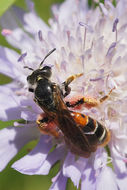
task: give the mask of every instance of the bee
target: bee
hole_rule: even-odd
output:
[[[88,158],[93,151],[94,153],[99,146],[105,146],[109,142],[110,138],[110,131],[104,126],[99,122],[92,118],[86,115],[79,112],[72,111],[71,107],[72,108],[84,104],[90,107],[96,106],[106,100],[109,96],[112,90],[105,96],[98,100],[90,98],[82,97],[75,102],[65,101],[65,97],[70,94],[71,90],[69,84],[75,79],[83,75],[83,73],[70,76],[70,77],[60,85],[57,84],[51,81],[50,78],[52,74],[52,70],[50,66],[42,66],[43,63],[48,56],[53,53],[56,49],[55,48],[49,52],[44,58],[37,70],[33,70],[33,69],[26,66],[24,67],[33,71],[27,78],[29,86],[28,90],[34,94],[34,100],[40,107],[44,112],[44,114],[41,114],[37,120],[37,124],[41,132],[45,134],[51,135],[59,139],[60,134],[62,133],[66,144],[69,148],[71,152],[79,156],[83,157]]]

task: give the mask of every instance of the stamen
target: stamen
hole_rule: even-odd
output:
[[[93,32],[93,28],[89,25],[83,22],[79,22],[79,25],[85,27],[87,29],[88,29],[89,32]]]
[[[42,35],[42,31],[40,29],[38,32],[38,37],[41,42],[43,39]]]
[[[106,56],[111,55],[113,51],[116,46],[116,42],[113,42],[109,48],[107,52]]]
[[[85,50],[86,35],[87,29],[85,26],[84,35],[83,46],[83,50]],[[79,25],[84,27],[85,25],[85,23],[81,22],[79,22]]]
[[[27,55],[27,53],[23,53],[23,55],[22,53],[18,60],[18,62],[19,62],[23,61],[24,57],[28,56]]]
[[[90,81],[95,82],[103,79],[101,78],[103,77],[99,77],[97,78],[91,78]]]
[[[115,32],[117,28],[117,23],[118,25],[119,20],[120,19],[116,18],[113,24],[112,32]]]
[[[70,30],[66,31],[68,39],[70,38],[70,31],[68,31]]]
[[[117,25],[119,21],[119,20],[120,19],[116,18],[113,24],[112,32],[116,32],[116,43],[117,41]]]
[[[79,22],[79,25],[85,28],[84,33],[84,37],[83,46],[83,50],[85,50],[86,37],[87,31],[88,29],[89,32],[93,32],[93,30],[91,26],[83,22]]]
[[[3,36],[8,36],[8,35],[12,34],[12,30],[7,29],[3,29],[1,33]]]

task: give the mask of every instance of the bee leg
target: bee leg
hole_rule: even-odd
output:
[[[83,75],[83,73],[79,73],[81,74],[76,74],[71,76],[66,79],[67,80],[62,83],[62,88],[63,96],[65,97],[70,94],[71,90],[71,88],[69,86],[70,83],[77,78]]]
[[[109,98],[110,95],[115,88],[114,88],[110,90],[108,94],[98,100],[98,99],[91,97],[83,97],[77,100],[76,102],[72,103],[68,101],[69,102],[66,102],[67,107],[72,107],[73,108],[77,106],[79,106],[83,104],[85,105],[85,107],[89,108],[98,106],[101,102],[102,103]]]
[[[99,105],[99,101],[97,99],[90,97],[83,97],[77,100],[77,101],[72,103],[68,101],[66,103],[67,107],[76,108],[74,107],[81,106],[82,104],[86,105],[84,106],[90,108],[93,107],[94,107],[98,105]]]
[[[44,114],[42,115],[43,114],[39,115],[39,117],[36,121],[36,122],[41,133],[44,134],[50,135],[56,137],[54,138],[58,138],[60,135],[58,131],[57,130],[56,124],[52,121],[54,120],[49,120],[49,118],[45,116],[43,117]]]
[[[108,94],[103,97],[99,100],[100,102],[101,103],[108,99],[110,96],[110,95],[115,88],[115,87],[111,89]]]

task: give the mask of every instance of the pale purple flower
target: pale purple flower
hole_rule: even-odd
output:
[[[48,174],[53,164],[60,160],[61,166],[60,170],[57,175],[52,180],[52,185],[49,190],[65,190],[66,186],[67,178],[70,178],[76,187],[81,186],[81,190],[87,189],[94,190],[125,190],[127,182],[127,111],[127,53],[126,49],[127,33],[127,4],[126,0],[118,1],[115,8],[110,1],[106,0],[104,5],[100,3],[98,7],[94,10],[88,9],[86,0],[67,0],[59,6],[55,5],[52,8],[54,17],[49,20],[49,26],[42,21],[36,14],[32,4],[31,9],[28,13],[13,7],[13,14],[8,10],[1,19],[1,24],[3,28],[2,33],[10,44],[21,51],[21,55],[13,50],[4,47],[0,47],[0,72],[12,78],[12,82],[6,85],[0,86],[0,114],[0,119],[4,121],[22,119],[26,122],[24,123],[14,122],[14,126],[0,130],[0,156],[1,160],[0,165],[1,172],[10,161],[24,145],[33,140],[39,140],[35,148],[22,158],[14,163],[12,167],[23,174],[34,175],[44,175]],[[41,135],[36,126],[36,120],[38,116],[42,111],[33,100],[33,94],[28,91],[26,78],[32,71],[23,68],[27,66],[36,70],[44,57],[52,48],[56,48],[56,51],[46,59],[44,64],[52,67],[53,76],[51,80],[59,84],[64,81],[68,76],[79,73],[85,74],[71,84],[72,90],[69,99],[75,95],[86,95],[99,98],[108,93],[110,89],[115,88],[109,98],[97,108],[88,109],[84,107],[80,111],[85,114],[87,114],[101,122],[111,130],[111,139],[108,145],[109,151],[104,148],[100,148],[88,158],[81,158],[75,159],[75,155],[70,152],[62,140],[58,141],[52,137],[47,135]],[[23,28],[20,28],[17,22],[18,17]],[[56,148],[50,151],[54,144]]]

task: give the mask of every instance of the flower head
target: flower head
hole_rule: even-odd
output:
[[[12,167],[22,173],[30,175],[36,174],[47,175],[53,164],[60,160],[61,166],[59,173],[52,180],[53,183],[50,189],[54,190],[61,189],[65,189],[68,176],[72,180],[75,186],[81,185],[81,190],[85,188],[90,189],[125,189],[127,180],[127,170],[126,166],[127,160],[127,150],[126,146],[127,140],[127,130],[126,126],[127,120],[127,99],[126,95],[127,91],[126,39],[127,25],[126,17],[127,11],[127,5],[126,1],[119,1],[115,7],[107,0],[104,5],[100,3],[98,7],[94,10],[89,10],[85,0],[78,1],[76,0],[66,0],[61,6],[53,5],[52,10],[54,17],[49,20],[50,27],[42,21],[36,14],[33,9],[27,13],[20,10],[22,29],[17,24],[15,18],[10,17],[13,23],[4,21],[9,21],[10,12],[8,11],[0,21],[3,27],[2,34],[5,35],[6,39],[12,46],[18,48],[21,52],[21,56],[13,50],[4,47],[0,47],[0,72],[10,77],[14,80],[6,85],[0,86],[1,92],[0,96],[1,110],[1,114],[0,118],[5,121],[10,120],[22,119],[27,122],[19,123],[15,121],[13,127],[6,128],[0,131],[1,144],[0,147],[0,156],[2,161],[0,165],[0,170],[4,169],[9,161],[15,156],[22,146],[34,139],[38,139],[38,143],[34,149],[25,156],[13,164]],[[93,98],[99,99],[108,93],[111,89],[115,88],[108,99],[98,106],[87,109],[83,106],[77,109],[82,113],[88,115],[104,124],[111,132],[111,138],[107,149],[98,147],[97,151],[88,158],[80,157],[76,158],[75,154],[71,153],[67,147],[62,137],[57,140],[51,136],[41,134],[37,127],[36,120],[44,111],[33,101],[33,93],[28,91],[27,76],[31,74],[30,70],[23,67],[28,67],[34,70],[38,69],[41,62],[47,53],[54,48],[57,50],[49,56],[42,65],[51,67],[52,71],[52,76],[51,80],[59,85],[66,80],[69,76],[80,73],[84,74],[71,84],[71,93],[64,101],[73,99],[80,96],[89,96]],[[12,10],[18,17],[17,7]],[[113,169],[109,167],[109,162]],[[54,145],[56,147],[51,151]]]

